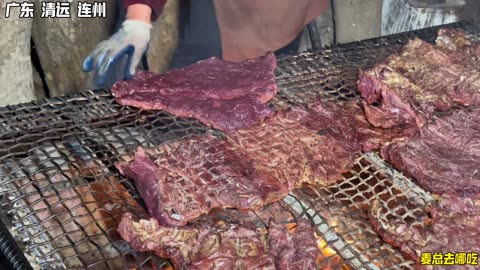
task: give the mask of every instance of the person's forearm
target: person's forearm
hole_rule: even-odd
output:
[[[143,21],[144,22],[151,23],[151,20],[152,10],[148,5],[142,4],[135,4],[128,6],[127,10],[126,19],[131,20]]]
[[[152,22],[158,19],[167,1],[168,0],[123,0],[125,8],[127,9],[127,18],[131,18],[133,20],[138,20]]]

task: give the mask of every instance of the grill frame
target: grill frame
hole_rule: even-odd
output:
[[[76,174],[82,174],[86,164],[94,164],[94,168],[106,167],[107,171],[113,169],[113,163],[132,153],[138,145],[153,147],[165,142],[208,133],[221,136],[221,133],[204,126],[197,121],[189,119],[179,119],[163,112],[148,112],[118,105],[113,102],[113,97],[106,90],[86,91],[79,94],[47,99],[41,102],[35,102],[0,108],[0,187],[4,187],[5,167],[9,173],[17,173],[16,179],[29,177],[31,182],[38,181],[48,181],[48,186],[39,186],[40,190],[51,187],[62,186],[62,181],[53,184],[50,179],[59,174],[47,175],[54,167],[63,172],[71,172],[74,176],[61,176],[72,182]],[[358,97],[355,91],[355,78],[347,76],[356,73],[359,67],[367,68],[399,49],[409,39],[417,36],[432,43],[440,27],[450,27],[463,30],[477,38],[480,34],[478,25],[461,22],[324,48],[318,51],[279,57],[276,71],[279,93],[272,103],[273,108],[283,109],[295,104],[311,101],[315,97],[321,97],[327,100],[346,100]],[[5,215],[11,205],[7,195],[11,190],[2,189],[0,193],[1,210],[0,239],[6,240],[0,247],[0,251],[13,269],[31,269],[32,265],[24,252],[20,239],[12,234],[11,219]],[[399,180],[401,176],[381,161],[378,156],[364,155],[359,160],[366,159],[387,177]],[[32,167],[28,160],[35,156],[42,163],[41,156],[48,157],[46,169],[36,165]],[[124,179],[120,181],[133,196],[140,201],[132,184]],[[287,199],[287,203],[298,205],[291,198],[298,195],[295,190]],[[309,205],[298,212],[302,216],[308,216]],[[362,262],[354,268],[375,269]],[[346,245],[334,248],[338,254],[342,254]],[[60,163],[52,162],[52,154],[58,150],[58,155],[54,158]],[[84,179],[78,179],[80,185],[91,185]],[[64,164],[74,164],[73,168],[64,170]],[[418,195],[417,187],[413,186],[413,196]],[[41,180],[31,178],[41,174]],[[366,55],[373,50],[377,55]],[[12,168],[9,162],[13,162],[17,168]],[[404,181],[396,184],[402,188]],[[69,188],[68,184],[58,189]],[[94,172],[92,178],[97,180]],[[423,198],[429,194],[421,194]]]

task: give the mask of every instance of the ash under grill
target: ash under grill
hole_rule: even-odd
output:
[[[115,170],[113,163],[134,152],[136,147],[154,148],[167,141],[178,140],[205,133],[221,134],[192,119],[180,119],[163,112],[140,111],[117,105],[108,91],[88,91],[76,96],[54,98],[41,102],[0,108],[0,217],[4,227],[0,239],[12,240],[10,244],[3,244],[0,249],[15,268],[56,269],[160,269],[168,266],[166,261],[149,253],[136,253],[118,235],[115,229],[124,211],[128,211],[145,218],[146,213],[134,186]],[[432,199],[429,194],[417,187],[374,154],[370,153],[358,157],[354,168],[337,184],[322,188],[308,188],[292,191],[282,204],[286,211],[308,218],[316,228],[322,253],[319,263],[321,268],[328,265],[333,269],[410,269],[414,263],[404,259],[397,250],[382,241],[369,225],[367,218],[368,205],[375,201],[385,205],[384,219],[399,218],[415,223],[427,214],[422,210]],[[342,45],[313,52],[278,58],[277,81],[280,90],[272,105],[281,109],[295,104],[308,102],[318,96],[328,100],[345,100],[357,97],[355,84],[359,68],[369,67],[396,51],[414,35],[432,43],[436,36],[437,27],[428,29]],[[448,25],[463,30],[478,39],[478,27],[463,23]]]

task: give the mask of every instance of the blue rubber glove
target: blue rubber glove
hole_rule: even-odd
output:
[[[97,45],[96,49],[83,61],[83,71],[88,72],[93,71],[93,83],[99,88],[108,88],[117,81],[132,78],[143,55],[147,50],[150,39],[150,32],[152,25],[145,22],[133,20],[127,20],[122,23],[121,28],[112,36],[107,40],[103,41]]]

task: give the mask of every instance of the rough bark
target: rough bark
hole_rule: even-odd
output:
[[[33,71],[33,80],[34,92],[37,100],[40,100],[45,98],[46,96],[45,92],[46,90],[43,85],[41,77],[38,71],[33,67],[32,69]]]
[[[44,71],[50,96],[55,96],[74,93],[85,90],[87,74],[82,70],[82,64],[87,55],[93,51],[98,43],[110,37],[114,29],[114,25],[116,18],[116,0],[110,0],[99,1],[93,0],[81,1],[90,3],[97,2],[106,2],[106,18],[81,18],[77,17],[77,8],[78,0],[71,0],[71,18],[40,18],[41,10],[41,1],[37,2],[35,11],[38,16],[35,17],[32,35],[35,43],[42,67]]]
[[[150,71],[160,73],[166,71],[174,53],[178,45],[178,38],[179,18],[178,14],[179,10],[179,0],[169,0],[166,5],[161,15],[155,23],[152,32],[151,41],[149,46],[149,50],[147,54],[147,60]]]
[[[12,8],[9,18],[5,18],[6,0],[0,0],[0,54],[0,106],[10,105],[27,102],[35,100],[30,53],[30,44],[32,19],[24,18],[19,18],[20,13],[18,8]],[[27,1],[32,2],[33,0]]]
[[[459,20],[458,15],[461,13],[462,7],[440,8],[418,8],[414,7],[406,0],[384,0],[382,10],[382,22],[381,35],[387,35],[429,27],[456,22]]]
[[[380,36],[381,28],[382,0],[361,1],[355,0],[333,0],[334,5],[334,9],[336,41],[339,43],[343,43],[365,39]]]
[[[315,19],[320,34],[322,45],[323,46],[329,46],[333,44],[335,40],[334,39],[334,32],[333,15],[332,8],[330,7],[321,15]]]
[[[315,19],[319,35],[320,35],[321,45],[323,47],[332,45],[334,42],[334,33],[333,12],[331,6],[325,10],[322,14]],[[304,31],[301,40],[299,50],[301,52],[305,51],[309,51],[313,49],[312,46],[311,38],[308,31]]]

